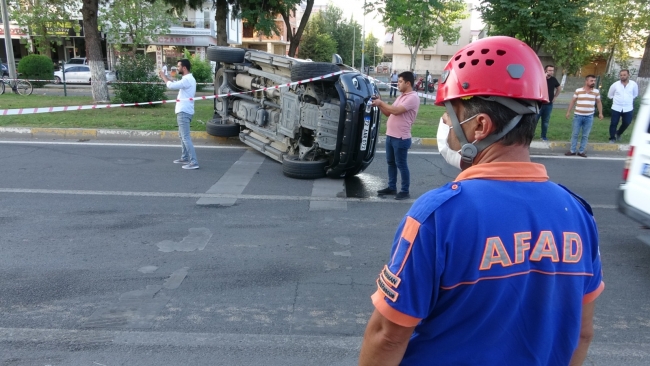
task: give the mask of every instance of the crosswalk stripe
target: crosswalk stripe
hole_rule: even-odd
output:
[[[311,196],[316,199],[310,201],[309,211],[340,210],[347,211],[347,201],[325,201],[317,199],[319,198],[345,198],[346,194],[345,181],[341,179],[318,179],[314,181]]]
[[[228,171],[205,193],[212,194],[223,194],[235,196],[240,195],[244,190],[255,174],[265,159],[264,156],[251,150],[247,150],[238,161],[233,164]],[[231,206],[235,204],[237,198],[233,197],[202,197],[197,201],[197,205],[208,205]]]

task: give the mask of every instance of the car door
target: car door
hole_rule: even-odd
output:
[[[79,82],[76,80],[77,76],[77,71],[78,67],[74,66],[70,67],[68,67],[64,69],[65,75],[65,82],[68,83],[74,83]]]
[[[88,83],[91,78],[91,75],[90,70],[88,66],[79,66],[78,76],[80,84],[81,83]]]
[[[650,87],[643,98],[639,112],[637,115],[630,143],[630,148],[626,170],[626,179],[621,188],[623,195],[623,202],[619,202],[619,207],[623,206],[623,212],[650,227]]]

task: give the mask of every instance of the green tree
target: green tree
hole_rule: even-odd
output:
[[[590,10],[591,19],[586,33],[593,33],[597,35],[596,45],[598,45],[599,51],[607,56],[607,72],[610,72],[615,60],[620,62],[629,59],[629,51],[643,46],[646,32],[650,29],[650,7],[647,0],[598,0],[593,3]]]
[[[130,44],[133,46],[126,46],[129,49],[135,49],[135,47],[150,43],[151,39],[160,34],[168,33],[172,18],[169,11],[171,8],[163,4],[161,0],[155,0],[151,2],[142,2],[134,0],[113,0],[110,5],[106,7],[99,19],[99,23],[106,32],[108,40],[114,44],[118,50],[123,50],[126,44]]]
[[[435,43],[441,38],[446,42],[451,43],[458,40],[460,27],[455,24],[468,16],[463,0],[380,0],[376,3],[369,3],[366,7],[366,11],[376,9],[381,16],[384,24],[389,31],[398,32],[411,54],[410,69],[415,69],[416,55],[419,49],[429,47]]]
[[[337,52],[337,45],[335,40],[328,34],[324,32],[323,27],[324,28],[322,15],[319,13],[312,18],[307,25],[301,44],[302,44],[299,50],[299,57],[306,59],[310,59],[313,61],[326,62],[331,61],[332,55]]]
[[[361,58],[361,52],[360,48],[362,31],[360,25],[352,19],[346,19],[343,15],[343,10],[335,6],[330,3],[320,14],[322,19],[323,27],[323,32],[330,35],[337,43],[337,49],[336,53],[342,57],[345,64],[352,65],[359,65]],[[357,48],[356,52],[353,51],[353,48]],[[355,61],[352,59],[354,53]]]
[[[650,83],[650,36],[649,34],[646,40],[644,52],[640,66],[638,74],[637,82],[639,86],[639,92],[642,97]]]
[[[60,46],[64,38],[67,38],[68,31],[77,22],[73,20],[72,15],[79,12],[78,3],[73,0],[50,0],[46,1],[38,0],[16,0],[9,3],[12,9],[11,15],[11,19],[17,22],[20,27],[28,34],[32,36],[36,51],[51,58],[52,48],[51,41]],[[76,32],[80,27],[76,26]]]
[[[585,30],[589,16],[585,11],[590,4],[591,0],[483,0],[478,8],[482,15],[483,20],[489,25],[490,35],[503,35],[517,38],[523,41],[537,52],[549,42],[572,38],[579,38]]]
[[[29,79],[51,80],[54,71],[53,68],[53,62],[48,56],[32,54],[21,59],[18,65],[18,72],[22,74],[22,77]],[[42,87],[46,82],[33,82],[35,87]]]
[[[378,44],[379,40],[375,37],[372,32],[367,35],[365,39],[364,48],[364,65],[369,66],[376,66],[382,56],[383,50]]]

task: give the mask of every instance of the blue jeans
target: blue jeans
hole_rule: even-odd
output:
[[[388,188],[396,190],[397,176],[397,170],[399,169],[401,177],[401,192],[409,192],[410,180],[410,174],[407,163],[407,154],[411,144],[411,139],[400,139],[386,135],[386,156],[388,167],[388,174],[389,178],[388,183]]]
[[[550,116],[553,108],[553,103],[546,104],[542,104],[539,114],[537,116],[535,130],[541,116],[542,123],[541,128],[541,138],[546,140],[547,136],[547,132],[550,120]]]
[[[593,115],[582,115],[574,114],[573,123],[573,129],[571,139],[571,146],[570,150],[573,154],[576,152],[578,136],[580,134],[580,130],[582,130],[582,134],[581,139],[579,153],[584,153],[587,143],[588,139],[593,123]]]
[[[192,164],[198,164],[194,147],[191,140],[190,129],[190,123],[192,119],[193,115],[183,112],[177,113],[177,122],[179,129],[179,135],[181,142],[182,152],[181,159],[188,161]]]
[[[395,83],[391,82],[390,87],[389,97],[395,96],[396,98],[397,88],[397,83]]]
[[[621,112],[612,110],[610,126],[609,131],[610,136],[610,140],[615,140],[617,136],[621,136],[627,128],[631,123],[633,118],[633,111],[625,112]],[[616,130],[618,122],[622,116],[622,123],[618,131]]]

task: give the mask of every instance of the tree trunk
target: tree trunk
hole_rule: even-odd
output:
[[[302,35],[310,16],[314,4],[314,0],[306,0],[306,7],[299,25],[298,28],[291,38],[290,41],[290,45],[289,49],[288,56],[295,57],[301,40]]]
[[[216,0],[216,12],[215,16],[216,26],[217,27],[216,31],[217,45],[220,46],[228,46],[227,27],[227,19],[229,11],[228,4],[226,0]]]
[[[638,74],[637,82],[639,89],[640,96],[644,96],[647,88],[650,83],[650,34],[646,41],[644,54],[643,55]]]
[[[98,0],[83,0],[82,10],[84,34],[86,50],[86,55],[91,73],[91,86],[93,97],[95,103],[110,103],[106,80],[105,69],[101,49],[101,42],[97,19],[98,9]]]

